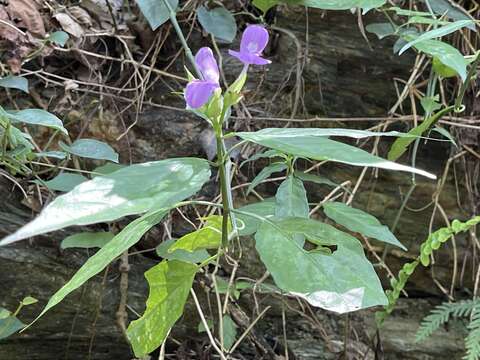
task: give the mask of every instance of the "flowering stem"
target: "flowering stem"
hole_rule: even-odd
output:
[[[219,169],[219,174],[221,190],[221,195],[222,199],[223,209],[222,216],[223,214],[222,225],[222,246],[225,247],[228,245],[228,224],[230,215],[229,186],[230,177],[227,177],[226,164],[225,156],[226,156],[225,150],[223,144],[222,132],[221,125],[217,125],[218,129],[215,129],[216,139],[218,165]]]
[[[202,79],[200,72],[199,72],[195,63],[194,57],[192,52],[188,45],[186,40],[180,27],[176,17],[176,13],[169,1],[170,0],[162,0],[165,6],[169,12],[169,17],[172,24],[181,42],[183,48],[189,61],[193,67],[196,74],[198,78]]]

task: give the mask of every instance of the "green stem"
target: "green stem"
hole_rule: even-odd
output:
[[[217,157],[221,190],[221,194],[223,207],[222,232],[222,246],[224,247],[228,246],[228,225],[230,213],[229,198],[229,189],[230,177],[227,178],[227,173],[225,155],[225,151],[223,143],[221,125],[218,125],[219,129],[215,130],[216,135]]]
[[[188,59],[193,67],[197,77],[202,78],[201,73],[198,71],[193,54],[187,43],[187,42],[180,27],[176,17],[176,13],[172,6],[168,0],[162,0],[165,6],[169,12],[169,17],[178,36],[180,40],[185,52]]]

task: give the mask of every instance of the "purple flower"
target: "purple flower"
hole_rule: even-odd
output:
[[[246,65],[254,64],[255,65],[263,65],[270,64],[272,61],[262,58],[261,55],[266,46],[268,42],[269,37],[268,32],[264,27],[257,25],[249,25],[243,33],[240,46],[240,52],[229,50],[229,54],[237,58]]]
[[[196,66],[202,76],[203,80],[193,80],[187,84],[184,95],[188,107],[196,109],[207,103],[215,90],[220,87],[219,82],[219,71],[218,66],[211,49],[207,47],[203,47],[196,53],[195,60]]]

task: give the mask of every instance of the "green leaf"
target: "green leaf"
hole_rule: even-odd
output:
[[[424,33],[419,36],[402,47],[398,54],[400,55],[411,47],[415,45],[423,42],[427,40],[439,38],[445,36],[465,27],[474,24],[474,21],[470,20],[460,20],[453,23],[439,27]]]
[[[306,173],[301,171],[296,170],[293,175],[303,181],[312,182],[321,185],[328,185],[334,187],[338,186],[340,185],[336,183],[323,176],[318,175],[310,173]]]
[[[163,0],[136,0],[137,3],[142,13],[147,20],[152,29],[155,30],[169,19],[170,15],[168,9],[165,5]],[[167,0],[170,4],[172,9],[177,9],[178,5],[178,0]]]
[[[432,115],[421,123],[421,124],[414,128],[409,131],[412,135],[420,136],[431,127],[437,123],[444,115],[453,110],[454,106],[450,106]],[[407,149],[409,145],[413,142],[414,138],[398,138],[392,145],[388,154],[388,160],[395,160],[399,158]]]
[[[438,102],[439,100],[439,96],[437,95],[435,96],[428,96],[422,97],[421,101],[420,101],[425,114],[431,114],[436,111],[442,108],[442,105]]]
[[[48,35],[47,39],[48,41],[57,45],[61,47],[64,47],[69,38],[69,36],[66,32],[62,31],[57,31],[50,34]]]
[[[46,181],[34,180],[33,182],[40,185],[45,185],[51,190],[56,191],[67,192],[72,190],[78,185],[88,180],[87,178],[79,174],[73,173],[61,173],[54,178],[50,180]]]
[[[128,166],[113,173],[84,182],[68,193],[58,197],[45,208],[37,218],[0,242],[2,246],[26,238],[74,225],[84,225],[112,221],[125,216],[143,213],[155,209],[171,206],[195,194],[210,177],[209,165],[206,160],[194,158],[177,158]]]
[[[309,207],[305,189],[301,180],[291,175],[284,180],[278,188],[275,198],[276,198],[275,216],[278,218],[295,216],[298,217],[309,217]]]
[[[287,165],[285,163],[275,162],[277,163],[273,163],[266,167],[262,169],[260,173],[253,179],[249,186],[247,190],[247,195],[258,185],[264,180],[268,178],[272,174],[277,172],[281,172],[287,169]]]
[[[61,249],[74,248],[102,248],[106,244],[113,239],[115,235],[110,232],[84,232],[71,235],[62,240],[61,245]]]
[[[453,20],[470,20],[468,19],[474,20],[470,14],[463,8],[452,0],[429,0],[429,3],[434,13],[438,15],[446,17]],[[475,30],[475,23],[468,26],[471,30]]]
[[[98,167],[93,170],[94,173],[96,173],[96,174],[92,174],[92,177],[107,175],[126,167],[125,165],[110,162]]]
[[[35,153],[35,156],[38,157],[46,157],[60,159],[64,159],[68,156],[67,155],[65,152],[57,151],[48,151],[44,152],[41,152]]]
[[[0,79],[0,87],[16,89],[20,90],[26,93],[29,93],[28,84],[28,80],[24,77],[18,76],[14,76],[10,75]]]
[[[4,316],[0,317],[0,340],[4,339],[14,334],[25,327],[25,324],[24,324],[14,316],[10,315],[6,317]],[[0,311],[4,314],[9,314],[8,310],[4,309],[0,307]]]
[[[169,248],[175,243],[175,239],[171,239],[164,241],[156,247],[156,251],[157,255],[165,259],[170,260],[177,260],[186,262],[191,263],[200,263],[208,259],[211,255],[204,249],[196,250],[192,252],[180,249],[169,252]]]
[[[390,36],[396,34],[396,28],[390,23],[371,23],[373,24],[369,24],[364,28],[370,33],[372,33],[376,35],[380,40],[388,36]]]
[[[455,70],[459,75],[464,82],[466,78],[466,68],[467,62],[461,53],[457,49],[450,45],[440,41],[436,40],[426,40],[416,44],[413,46],[418,50],[432,56],[437,58],[441,62],[445,65]]]
[[[348,10],[354,8],[362,8],[364,11],[364,13],[371,9],[379,7],[385,4],[387,0],[303,0],[301,3],[306,6],[316,8],[327,10]]]
[[[276,203],[274,198],[269,198],[259,202],[246,205],[237,209],[237,218],[243,226],[239,231],[239,236],[246,236],[254,234],[258,229],[262,221],[257,217],[246,215],[251,214],[264,218],[270,218],[274,216]]]
[[[200,333],[206,332],[206,329],[204,324],[202,320],[198,325],[197,328],[197,332]],[[210,319],[206,319],[206,322],[209,329],[212,330],[213,328],[213,321]]]
[[[253,0],[253,5],[259,9],[264,13],[265,13],[271,8],[275,6],[280,3],[280,0]]]
[[[186,235],[177,240],[169,249],[168,252],[172,253],[176,250],[184,250],[190,252],[201,249],[217,249],[221,243],[222,235],[222,217],[217,215],[212,215],[207,218],[206,225],[202,228]]]
[[[387,136],[396,137],[412,137],[411,135],[395,131],[383,132],[377,132],[362,130],[336,128],[268,128],[253,132],[237,132],[236,135],[246,140],[256,142],[261,140],[286,138],[287,139],[295,137],[302,137],[306,136],[317,137],[327,137],[332,136],[347,137],[357,139],[369,137]]]
[[[340,313],[348,312],[377,305],[386,305],[387,301],[379,280],[371,264],[365,257],[362,246],[357,239],[329,225],[311,219],[301,218],[287,218],[274,223],[263,222],[255,236],[257,249],[262,260],[273,277],[277,286],[283,290],[302,297],[312,305]],[[294,239],[294,234],[302,234],[308,239],[320,239],[324,245],[336,245],[336,250],[330,255],[320,252],[308,252]]]
[[[397,246],[406,251],[407,249],[403,246],[389,229],[387,226],[383,225],[373,216],[359,209],[354,208],[340,202],[327,202],[323,204],[324,212],[328,217],[351,231],[360,233],[366,236]]]
[[[175,260],[169,261],[164,260],[160,264],[156,265],[144,274],[149,284],[150,290],[146,309],[142,317],[130,323],[127,330],[127,334],[133,348],[136,357],[142,357],[148,354],[160,346],[177,320],[181,317],[195,274],[197,270],[197,266],[187,263]]]
[[[68,135],[68,131],[64,128],[61,120],[54,115],[44,110],[40,109],[24,109],[26,110],[14,111],[7,111],[6,114],[13,122],[20,122],[33,125],[38,125],[47,127],[55,129],[60,131],[66,135]]]
[[[241,138],[255,143],[287,153],[320,161],[327,160],[358,166],[363,166],[410,172],[416,173],[430,178],[435,179],[434,175],[424,171],[404,165],[388,161],[379,157],[373,155],[361,149],[339,142],[331,140],[323,136],[308,135],[309,130],[314,134],[321,133],[323,129],[284,129],[284,133],[277,134],[262,130],[255,132],[241,132],[236,134]],[[356,132],[352,132],[348,129],[345,133],[361,135]],[[290,134],[285,131],[290,130]]]
[[[435,126],[433,130],[434,131],[440,134],[446,138],[456,147],[458,147],[454,137],[444,128],[437,126]]]
[[[240,165],[240,167],[243,167],[243,165],[249,162],[255,161],[262,158],[264,158],[285,157],[286,156],[282,153],[276,150],[266,150],[268,151],[260,152],[256,153],[247,159],[243,161]]]
[[[40,314],[29,326],[35,322],[49,310],[60,302],[69,294],[78,288],[91,278],[103,270],[116,258],[140,240],[142,236],[162,219],[169,210],[161,209],[146,214],[130,223],[110,241],[107,243],[92,256],[85,263],[66,284],[53,295],[49,300],[46,306]]]
[[[211,34],[220,40],[230,43],[235,39],[237,28],[236,22],[234,17],[228,10],[223,7],[217,7],[213,9],[209,10],[206,7],[202,6],[197,9],[197,13],[198,19],[203,28],[206,32]]]
[[[35,298],[30,296],[28,296],[24,298],[21,303],[22,303],[23,306],[26,306],[34,304],[38,302],[39,301]]]
[[[237,326],[236,325],[229,315],[224,315],[223,318],[223,333],[224,347],[228,352],[235,342],[237,330]]]
[[[62,142],[59,143],[60,147],[65,151],[71,154],[81,157],[85,158],[89,158],[99,160],[108,160],[113,162],[118,163],[118,153],[109,145],[103,142],[97,140],[91,139],[80,139],[73,142],[70,146]]]

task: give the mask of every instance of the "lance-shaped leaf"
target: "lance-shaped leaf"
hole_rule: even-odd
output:
[[[460,20],[455,22],[445,25],[424,33],[419,36],[413,40],[404,45],[399,52],[399,56],[400,55],[411,47],[427,40],[439,38],[454,32],[464,27],[471,26],[475,22],[472,20]]]
[[[62,249],[73,248],[101,248],[114,238],[114,234],[110,232],[83,232],[81,233],[73,234],[62,240],[61,245],[60,245]]]
[[[88,180],[87,178],[79,174],[73,173],[61,173],[54,178],[50,180],[46,181],[34,180],[33,182],[40,185],[45,185],[48,189],[56,191],[67,192],[72,190],[78,185]]]
[[[435,180],[436,176],[425,171],[389,161],[373,155],[361,149],[337,141],[331,140],[324,136],[316,135],[322,133],[321,129],[285,129],[277,134],[275,130],[272,134],[266,129],[255,132],[241,132],[236,134],[241,138],[255,143],[287,153],[320,161],[327,160],[358,166],[372,167],[416,173]],[[312,134],[308,134],[306,130],[310,130]]]
[[[108,160],[113,162],[118,163],[119,158],[118,154],[111,146],[106,143],[93,139],[79,139],[74,142],[70,145],[60,142],[59,144],[62,149],[67,152],[80,157],[101,160]]]
[[[168,334],[169,331],[182,314],[197,268],[195,265],[188,263],[175,260],[169,261],[165,260],[144,273],[149,284],[150,290],[146,305],[146,309],[142,317],[137,320],[131,322],[127,330],[127,334],[133,348],[135,355],[139,358],[148,354],[160,346]]]
[[[409,133],[413,135],[420,136],[429,129],[433,126],[445,115],[453,110],[454,106],[450,106],[430,116],[426,119],[419,125],[410,130]],[[396,160],[403,154],[404,154],[410,144],[413,142],[414,138],[398,138],[392,145],[388,154],[388,160]]]
[[[287,169],[287,165],[285,163],[277,162],[273,163],[262,169],[260,173],[253,179],[249,186],[247,190],[247,194],[248,194],[258,185],[264,180],[268,178],[271,175],[276,172],[281,172]]]
[[[354,232],[360,233],[364,235],[399,247],[406,251],[407,250],[398,240],[388,228],[388,227],[380,223],[377,218],[359,209],[354,208],[340,202],[325,202],[323,206],[324,211],[327,216],[339,224]]]
[[[348,312],[377,305],[387,305],[387,299],[383,292],[380,282],[370,262],[366,259],[362,246],[357,239],[329,225],[314,220],[303,218],[288,218],[275,222],[263,222],[255,236],[256,242],[256,248],[262,260],[273,277],[277,286],[283,290],[300,296],[307,300],[312,305],[340,313]],[[336,245],[336,250],[331,254],[320,251],[306,251],[294,238],[295,234],[301,234],[317,243],[325,245]]]
[[[275,216],[279,218],[295,216],[298,217],[309,217],[309,207],[305,189],[301,180],[291,175],[289,175],[278,188],[275,198],[276,198]]]
[[[348,10],[354,8],[362,8],[364,13],[371,9],[379,7],[386,3],[386,0],[302,0],[298,2],[305,6],[327,10]]]
[[[171,239],[164,241],[156,247],[156,251],[157,255],[165,259],[170,260],[177,260],[186,262],[191,263],[199,263],[204,261],[210,258],[210,254],[204,249],[196,250],[192,252],[180,249],[169,252],[169,248],[175,243],[176,239]]]
[[[73,225],[84,225],[96,223],[113,221],[124,216],[143,213],[155,209],[168,207],[195,194],[210,177],[209,166],[207,160],[192,158],[177,158],[128,166],[105,176],[98,176],[77,186],[70,192],[58,197],[45,208],[37,218],[0,242],[1,246],[23,239]]]
[[[91,278],[108,266],[111,262],[129,248],[139,241],[142,236],[162,219],[167,213],[169,209],[163,209],[148,213],[130,223],[119,233],[111,240],[104,245],[100,250],[87,260],[85,264],[81,267],[69,281],[50,298],[46,306],[40,314],[34,321],[35,322],[50,309],[59,303],[69,294],[78,288]]]
[[[0,79],[0,87],[16,89],[20,90],[26,93],[30,92],[29,91],[28,86],[28,81],[25,77],[15,76],[10,75]]]
[[[222,216],[214,215],[207,218],[206,225],[202,228],[186,235],[176,241],[168,250],[169,254],[177,250],[184,250],[190,252],[201,249],[215,249],[219,247],[222,237]],[[232,230],[230,226],[228,230]]]
[[[59,118],[52,114],[44,110],[40,109],[24,109],[26,110],[14,111],[6,111],[6,116],[13,122],[21,122],[26,124],[43,126],[51,128],[58,130],[64,134],[68,136],[68,131],[63,127],[63,123]]]

